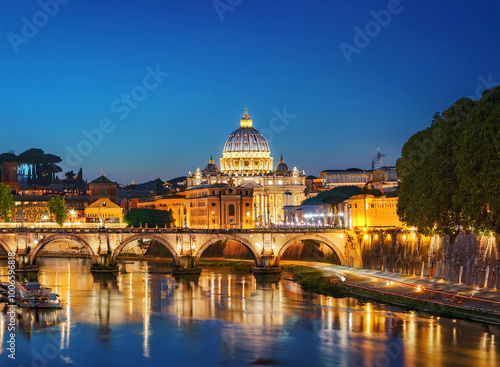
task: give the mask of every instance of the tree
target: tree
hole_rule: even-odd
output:
[[[460,186],[455,197],[455,203],[463,209],[463,220],[465,225],[482,232],[491,232],[500,233],[500,86],[483,92],[477,108],[468,117],[464,122],[462,131],[456,151],[456,155],[458,163],[457,168],[457,176],[460,181]]]
[[[67,209],[65,201],[63,197],[57,196],[59,197],[54,197],[50,199],[48,204],[48,208],[51,213],[51,214],[55,215],[55,219],[59,226],[62,226],[65,221],[66,221],[68,213],[68,209]]]
[[[19,160],[19,159],[15,154],[11,153],[3,153],[1,154],[0,155],[0,163],[6,162],[10,162],[14,161],[15,162]]]
[[[43,153],[45,152],[41,149],[33,148],[27,150],[19,155],[18,160],[20,164],[26,164],[28,167],[28,184],[37,183],[52,183],[55,177],[58,172],[62,172],[62,169],[55,163],[59,163],[63,160],[56,155]]]
[[[484,92],[480,102],[466,98],[460,99],[440,115],[435,114],[430,127],[413,135],[403,147],[401,156],[397,162],[396,167],[400,181],[398,192],[398,214],[403,222],[416,227],[421,233],[428,234],[442,232],[452,235],[456,234],[460,226],[483,231],[488,229],[498,232],[500,228],[500,197],[499,193],[500,156],[500,86]]]
[[[403,221],[410,225],[417,227],[420,232],[428,235],[436,231],[447,233],[451,235],[455,234],[460,221],[461,208],[454,202],[454,196],[459,184],[455,171],[457,163],[454,151],[461,133],[463,121],[476,106],[474,101],[465,98],[459,100],[440,115],[439,112],[435,114],[430,127],[413,135],[403,147],[401,157],[397,162],[396,167],[400,181],[399,187],[398,214]]]
[[[149,209],[132,209],[124,215],[124,222],[130,227],[135,227],[146,226],[150,228],[159,227],[170,227],[173,222],[173,215],[171,210],[167,211],[163,210]]]
[[[10,221],[11,216],[14,208],[14,203],[13,199],[12,190],[8,185],[0,184],[0,218],[6,222]]]

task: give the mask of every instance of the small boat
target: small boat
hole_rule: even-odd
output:
[[[43,309],[56,309],[61,308],[61,301],[58,299],[59,295],[51,292],[51,288],[48,288],[36,282],[25,282],[21,283],[16,283],[16,304],[20,307]]]
[[[0,296],[3,296],[7,297],[8,293],[8,283],[0,283]]]

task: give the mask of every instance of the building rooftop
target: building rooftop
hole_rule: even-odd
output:
[[[121,208],[120,206],[114,203],[108,198],[101,198],[97,200],[89,205],[88,208]]]
[[[104,174],[90,182],[91,183],[116,183],[109,180]]]

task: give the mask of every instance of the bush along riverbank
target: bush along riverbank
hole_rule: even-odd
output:
[[[235,260],[199,260],[199,266],[204,267],[228,267],[232,268],[237,271],[242,271],[251,272],[254,265],[254,263],[245,261]]]
[[[496,324],[500,324],[500,316],[478,309],[474,310],[434,303],[429,301],[415,299],[402,295],[371,289],[362,288],[355,285],[342,283],[325,277],[324,272],[317,269],[303,266],[293,265],[283,265],[283,270],[292,274],[294,280],[306,291],[334,297],[353,297],[363,302],[372,301],[379,303],[394,305],[407,310],[421,311],[438,316],[452,318],[456,318]]]
[[[347,287],[341,283],[327,281],[323,271],[308,267],[296,265],[285,265],[281,267],[284,271],[292,274],[293,280],[300,284],[303,289],[309,292],[335,297],[347,297],[349,294]]]

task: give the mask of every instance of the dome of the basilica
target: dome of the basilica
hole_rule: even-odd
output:
[[[258,131],[252,127],[252,121],[246,111],[243,117],[240,121],[240,127],[229,136],[225,144],[223,152],[270,152],[269,146],[264,136]]]

